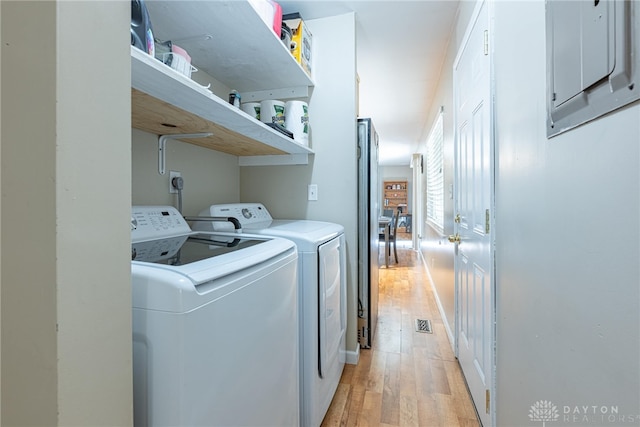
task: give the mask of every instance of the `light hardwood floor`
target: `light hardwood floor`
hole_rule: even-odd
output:
[[[399,263],[380,268],[380,292],[378,325],[371,349],[361,349],[358,365],[346,365],[338,389],[321,426],[417,426],[421,427],[440,426],[480,426],[458,363],[454,355],[441,319],[427,275],[417,253],[409,249],[410,243],[398,241]],[[415,319],[428,319],[432,322],[433,334],[415,332]]]

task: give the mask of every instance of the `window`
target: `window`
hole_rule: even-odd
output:
[[[427,140],[426,168],[427,174],[427,186],[426,205],[427,221],[431,223],[435,228],[442,232],[444,231],[444,184],[443,161],[443,115],[440,113],[434,124]]]

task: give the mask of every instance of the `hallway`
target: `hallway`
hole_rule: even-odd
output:
[[[379,318],[372,349],[361,349],[358,365],[346,365],[338,388],[323,423],[322,427],[337,426],[478,426],[477,417],[458,364],[450,345],[425,269],[417,253],[410,249],[411,242],[398,240],[399,263],[380,269],[380,285]],[[431,321],[433,334],[416,332],[415,319],[427,319]]]

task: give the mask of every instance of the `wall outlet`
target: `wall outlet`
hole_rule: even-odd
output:
[[[317,184],[309,184],[308,187],[308,200],[311,201],[317,201],[318,199],[318,188]]]
[[[171,170],[169,174],[169,193],[171,194],[178,193],[178,192],[177,188],[174,187],[172,183],[174,177],[181,177],[181,172]]]

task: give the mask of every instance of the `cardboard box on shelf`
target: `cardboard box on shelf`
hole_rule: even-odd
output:
[[[312,72],[312,34],[299,13],[291,13],[289,14],[285,14],[282,19],[292,31],[292,43],[293,47],[291,50],[293,56],[306,72],[311,76]]]

